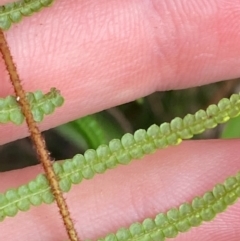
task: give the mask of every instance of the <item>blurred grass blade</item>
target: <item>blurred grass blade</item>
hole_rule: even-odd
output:
[[[240,136],[240,116],[237,117],[232,119],[231,119],[227,122],[225,126],[221,135],[221,138],[239,138]]]
[[[91,148],[95,149],[101,144],[107,144],[111,139],[116,138],[120,138],[124,134],[124,130],[114,121],[112,117],[105,112],[102,112],[87,116],[86,116],[56,128],[56,131],[73,144],[77,147],[82,149],[86,149]]]

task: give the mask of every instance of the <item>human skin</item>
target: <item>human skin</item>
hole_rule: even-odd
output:
[[[65,104],[52,115],[46,118],[40,126],[42,131],[88,114],[134,100],[160,90],[186,88],[239,77],[240,73],[240,1],[210,0],[195,1],[133,0],[110,1],[104,0],[94,1],[58,0],[52,7],[24,20],[6,32],[6,37],[24,87],[27,92],[39,89],[45,92],[52,87],[58,88],[66,99]],[[212,189],[215,184],[224,181],[228,176],[233,175],[240,169],[240,140],[212,140],[208,141],[187,141],[178,146],[159,151],[127,166],[122,166],[74,187],[66,196],[67,201],[81,239],[95,239],[115,231],[119,228],[155,215],[187,201]],[[29,212],[19,213],[15,218],[8,218],[0,224],[0,236],[2,240],[41,240],[48,241],[63,240],[67,237],[55,204],[31,208]],[[239,240],[240,201],[214,220],[177,237],[175,241],[226,240]],[[39,166],[17,170],[0,174],[0,192],[26,183],[42,171]],[[15,126],[9,124],[0,126],[0,144],[24,137],[28,134],[26,126]],[[4,62],[0,59],[0,97],[13,93]]]

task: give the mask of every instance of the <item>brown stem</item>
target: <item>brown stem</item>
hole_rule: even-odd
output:
[[[9,73],[11,82],[14,88],[15,93],[18,98],[19,104],[25,117],[32,140],[36,148],[39,160],[43,167],[47,177],[52,190],[54,196],[60,211],[66,230],[71,241],[78,241],[79,239],[72,220],[66,203],[62,193],[59,186],[58,178],[54,172],[51,162],[51,157],[50,159],[49,153],[46,147],[45,141],[35,121],[34,121],[30,106],[27,100],[25,92],[20,82],[16,67],[14,63],[7,43],[2,30],[0,30],[0,50],[6,65],[6,67]]]

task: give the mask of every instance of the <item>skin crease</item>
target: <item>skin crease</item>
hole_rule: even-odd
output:
[[[40,89],[46,92],[53,86],[59,88],[66,100],[65,105],[44,121],[40,126],[43,131],[76,118],[133,100],[159,90],[186,88],[240,76],[240,0],[169,1],[157,0],[132,1],[127,0],[117,1],[108,1],[104,0],[94,1],[58,0],[52,7],[24,20],[6,32],[6,37],[25,89],[29,91]],[[154,217],[158,212],[163,212],[211,189],[216,183],[223,182],[225,178],[236,173],[240,169],[239,156],[239,140],[212,140],[210,141],[188,141],[179,146],[159,151],[141,160],[105,173],[74,187],[66,196],[75,223],[81,239],[101,237],[133,222],[142,220],[147,217]],[[25,213],[20,213],[14,218],[8,218],[0,224],[0,236],[2,240],[19,240],[48,241],[63,240],[67,238],[55,204],[36,207]],[[225,213],[218,216],[215,220],[178,237],[174,240],[208,240],[239,240],[240,203],[238,202]],[[43,170],[38,166],[0,174],[0,191],[26,183]],[[27,136],[27,127],[8,125],[0,125],[0,144]],[[3,61],[0,64],[1,97],[13,93]]]

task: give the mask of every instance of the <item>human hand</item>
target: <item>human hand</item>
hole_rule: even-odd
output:
[[[23,22],[5,33],[25,90],[32,91],[39,89],[47,91],[52,87],[58,88],[66,99],[65,105],[44,121],[40,126],[43,130],[91,113],[133,100],[159,90],[185,88],[240,76],[240,4],[238,0],[228,1],[221,0],[195,1],[139,1],[86,1],[62,0],[56,2],[53,6],[30,18],[25,18]],[[107,172],[72,188],[71,192],[65,195],[81,239],[101,237],[121,227],[165,211],[209,190],[218,182],[223,182],[225,178],[236,173],[240,168],[238,157],[240,140],[214,140],[210,141],[189,141],[178,146],[159,151],[143,159]],[[64,240],[66,235],[55,205],[42,205],[0,223],[0,235],[3,240]],[[239,225],[240,219],[238,202],[214,220],[179,236],[174,240],[238,240],[240,236]],[[38,166],[0,174],[0,191],[26,183],[41,171]],[[8,125],[0,125],[0,144],[27,136],[27,127]],[[4,62],[0,61],[1,97],[12,93],[12,88],[9,81]]]

